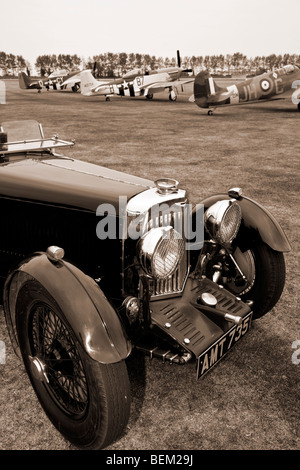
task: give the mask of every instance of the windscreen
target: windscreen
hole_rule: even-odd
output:
[[[41,125],[37,121],[33,120],[28,120],[24,121],[8,121],[1,124],[1,131],[7,133],[7,142],[15,142],[19,141],[40,139],[43,138],[43,131]]]

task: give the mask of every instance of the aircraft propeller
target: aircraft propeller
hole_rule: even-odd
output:
[[[180,52],[181,51],[177,50],[177,64],[178,68],[181,68],[181,61]],[[193,69],[183,69],[182,72],[193,72]]]

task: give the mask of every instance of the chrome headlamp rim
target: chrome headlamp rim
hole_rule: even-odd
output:
[[[149,230],[140,240],[137,247],[139,261],[145,273],[155,279],[165,279],[171,276],[176,270],[181,260],[184,253],[184,241],[178,232],[171,226],[165,226],[161,227],[156,227]],[[173,245],[173,253],[171,253],[166,249],[161,250],[163,243],[168,249],[170,245],[169,241],[171,241]],[[166,255],[166,259],[162,259],[162,253]],[[156,266],[160,263],[160,269]],[[167,261],[165,260],[169,257]]]
[[[221,244],[229,244],[233,241],[237,234],[241,223],[242,215],[240,206],[236,200],[229,199],[231,200],[224,200],[218,201],[209,208],[206,211],[204,215],[204,223],[207,231],[213,240]]]

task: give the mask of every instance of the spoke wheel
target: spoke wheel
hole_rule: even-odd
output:
[[[55,300],[49,294],[37,281],[27,279],[18,291],[16,303],[16,322],[19,344],[25,366],[34,389],[41,404],[50,420],[66,438],[77,446],[86,449],[103,449],[120,437],[125,430],[128,422],[130,411],[130,385],[125,361],[112,364],[104,364],[96,362],[87,354]]]
[[[248,250],[243,253],[238,247],[234,253],[233,257],[239,268],[247,280],[243,281],[241,274],[238,270],[233,261],[230,261],[231,265],[231,270],[233,275],[228,278],[225,285],[227,289],[238,296],[242,296],[251,290],[254,284],[256,276],[255,258],[252,251]]]
[[[258,242],[249,250],[242,252],[238,247],[233,254],[235,263],[231,260],[227,260],[230,267],[230,274],[224,284],[227,289],[242,298],[242,300],[252,300],[253,304],[252,308],[255,318],[261,317],[273,308],[278,301],[282,293],[285,282],[285,263],[283,254],[272,249],[267,245],[262,242]],[[245,275],[246,281],[241,277],[241,272]],[[236,268],[235,262],[238,266],[240,271]]]
[[[43,381],[48,392],[65,413],[79,417],[85,413],[88,405],[88,391],[86,375],[79,353],[71,334],[64,323],[53,310],[47,304],[41,303],[37,303],[32,307],[28,328],[30,346],[33,354],[31,361],[33,374],[36,369],[38,373],[37,378]]]

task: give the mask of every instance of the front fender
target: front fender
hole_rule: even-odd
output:
[[[242,212],[242,223],[237,237],[239,240],[239,246],[244,246],[245,250],[249,247],[259,239],[260,239],[275,251],[282,252],[287,252],[291,250],[291,247],[285,234],[278,222],[268,210],[256,202],[249,198],[244,196],[240,196],[237,201],[241,208]],[[218,194],[207,198],[200,202],[194,209],[195,214],[204,204],[204,211],[218,201],[226,199],[227,200],[232,198],[226,194]]]
[[[53,298],[60,308],[79,341],[89,356],[98,362],[107,364],[118,362],[127,357],[131,351],[131,345],[127,339],[118,315],[94,280],[85,274],[73,265],[63,260],[53,262],[43,253],[38,253],[23,262],[9,276],[4,287],[4,307],[10,335],[15,350],[18,354],[18,342],[16,332],[15,308],[18,292],[26,280],[34,278]]]

